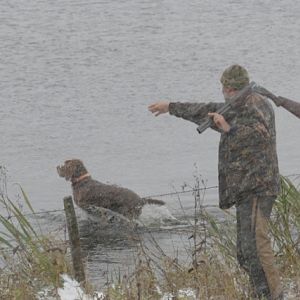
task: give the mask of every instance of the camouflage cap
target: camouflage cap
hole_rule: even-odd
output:
[[[249,84],[249,77],[248,73],[246,69],[239,65],[235,64],[227,68],[223,73],[220,80],[224,87],[230,87],[239,90]]]

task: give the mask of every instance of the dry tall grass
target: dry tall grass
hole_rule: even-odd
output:
[[[2,169],[0,184],[0,204],[2,213],[0,215],[0,277],[0,299],[32,300],[36,298],[37,292],[46,287],[48,287],[55,292],[55,288],[59,287],[61,283],[59,274],[70,271],[68,260],[66,254],[66,248],[63,243],[50,236],[43,235],[39,227],[35,228],[28,219],[22,212],[19,206],[11,200],[7,194],[6,187],[6,182],[4,170]],[[24,190],[20,186],[20,191],[24,202],[33,215],[35,213]]]
[[[202,195],[195,192],[195,219],[190,237],[193,241],[191,245],[191,260],[189,265],[180,263],[177,257],[171,257],[162,252],[161,248],[154,242],[154,247],[157,251],[153,251],[141,244],[135,271],[130,277],[125,277],[109,287],[107,291],[107,299],[142,300],[150,299],[159,300],[165,295],[164,299],[237,300],[251,299],[251,289],[247,275],[238,265],[236,258],[236,244],[235,213],[226,212],[222,221],[204,209],[202,205]],[[282,189],[274,207],[270,226],[276,258],[281,273],[287,299],[300,299],[300,192],[289,179],[282,177],[281,183]],[[199,187],[199,180],[195,187],[196,191]]]
[[[195,203],[193,220],[188,235],[182,238],[190,239],[192,246],[188,249],[190,256],[190,263],[181,263],[179,256],[172,257],[163,251],[152,236],[151,248],[141,242],[136,260],[135,271],[131,274],[119,278],[105,289],[106,300],[187,299],[220,300],[251,299],[251,288],[249,284],[247,275],[239,268],[236,258],[236,242],[235,217],[234,213],[226,212],[221,220],[204,209],[203,202],[205,194],[199,194],[199,186],[202,181],[196,180],[194,197]],[[0,251],[1,270],[0,275],[0,299],[35,299],[37,292],[48,286],[53,291],[60,286],[60,274],[64,272],[71,273],[65,247],[58,244],[56,240],[48,236],[44,236],[38,228],[34,227],[14,202],[9,199],[4,186],[1,182],[0,204],[5,214],[0,214],[0,221],[3,229],[0,233],[0,247],[6,247]],[[294,295],[296,300],[300,298],[300,192],[288,178],[282,178],[282,191],[275,205],[272,218],[271,227],[275,252],[277,260],[287,292]],[[26,194],[20,187],[24,202],[33,214],[35,214]]]

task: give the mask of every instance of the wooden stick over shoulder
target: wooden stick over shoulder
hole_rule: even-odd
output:
[[[278,107],[281,106],[293,114],[297,117],[300,118],[300,102],[297,102],[284,97],[278,96],[275,95],[263,87],[258,85],[257,84],[254,88],[254,91],[272,100]]]

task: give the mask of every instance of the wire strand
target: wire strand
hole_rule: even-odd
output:
[[[151,198],[169,196],[183,194],[185,194],[198,191],[204,191],[218,188],[217,184],[216,186],[212,186],[195,189],[192,189],[178,192],[178,191],[168,193],[156,194],[142,197],[143,199],[147,199]],[[23,216],[33,216],[37,215],[53,213],[58,212],[62,212],[65,210],[63,209],[57,209],[55,210],[44,211],[40,211],[33,213],[23,214]],[[284,176],[287,177],[293,177],[300,176],[300,174],[294,173],[296,174],[291,174]],[[73,209],[78,210],[81,208],[76,207]],[[10,216],[7,218],[13,218],[16,216]]]
[[[147,199],[155,197],[171,196],[172,195],[184,194],[198,191],[202,191],[206,190],[215,189],[219,187],[217,186],[212,186],[208,187],[204,187],[204,188],[185,190],[187,191],[174,192],[159,194],[152,195],[144,197],[141,198],[146,199]],[[65,210],[63,209],[58,209],[54,210],[50,210],[40,211],[33,213],[22,214],[26,217],[29,216],[34,216],[39,215],[53,213],[58,212],[62,212]],[[11,218],[15,218],[15,216],[9,216],[6,218],[10,219]],[[78,207],[74,207],[75,210],[80,210],[80,208]]]

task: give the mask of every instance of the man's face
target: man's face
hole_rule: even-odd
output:
[[[224,96],[225,102],[226,102],[230,101],[232,97],[236,94],[236,90],[229,87],[224,87],[223,85],[222,92]]]

